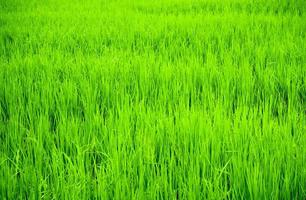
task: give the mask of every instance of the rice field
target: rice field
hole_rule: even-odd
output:
[[[306,2],[301,0],[81,0],[0,0],[0,199],[177,199],[306,199]]]

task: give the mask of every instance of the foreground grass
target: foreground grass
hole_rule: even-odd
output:
[[[97,1],[91,0],[78,2],[68,1],[2,1],[0,8],[0,199],[216,199],[306,199],[306,191],[306,28],[305,3],[301,1],[147,1]]]

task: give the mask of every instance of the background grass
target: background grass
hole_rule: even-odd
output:
[[[213,1],[209,0],[102,1],[94,0],[71,1],[48,0],[0,0],[0,199],[306,199],[306,4],[304,0],[240,0]]]

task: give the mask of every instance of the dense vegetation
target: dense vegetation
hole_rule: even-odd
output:
[[[225,1],[193,0],[106,1],[90,0],[75,1],[45,0],[0,0],[0,199],[210,199],[306,199],[306,4],[304,0],[229,0]]]

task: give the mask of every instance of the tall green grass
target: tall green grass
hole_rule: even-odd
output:
[[[306,4],[303,0],[287,1],[236,0],[216,1],[203,0],[111,1],[0,0],[0,199],[306,199]]]

